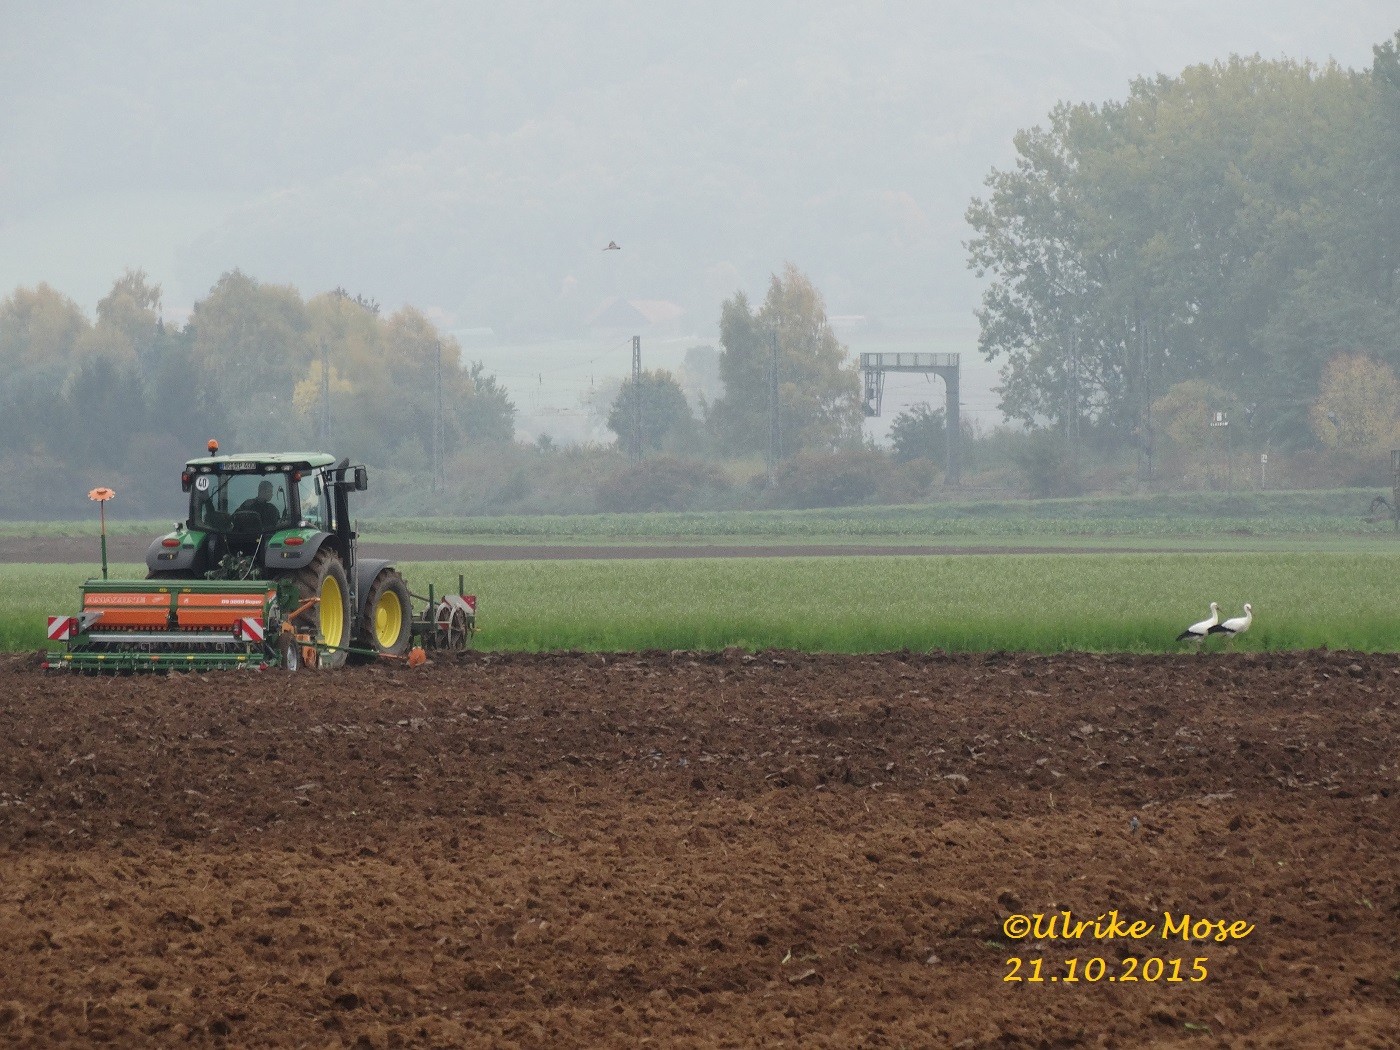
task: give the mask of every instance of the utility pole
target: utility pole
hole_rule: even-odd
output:
[[[632,340],[632,374],[634,409],[633,458],[640,463],[643,453],[643,408],[640,336],[634,336]]]
[[[1068,329],[1067,348],[1068,352],[1067,387],[1067,399],[1066,438],[1072,463],[1077,470],[1079,459],[1079,442],[1080,438],[1079,413],[1079,378],[1077,332],[1075,325],[1071,322]]]
[[[320,417],[318,423],[318,438],[322,448],[330,448],[330,425],[331,419],[328,347],[324,338],[320,343],[321,357],[321,392]]]
[[[444,464],[445,444],[445,433],[442,382],[442,344],[438,340],[435,344],[436,354],[435,385],[435,403],[433,423],[431,459],[432,478],[431,486],[433,493],[445,490],[445,468]]]
[[[1225,430],[1226,441],[1227,495],[1232,495],[1232,466],[1230,462],[1232,450],[1232,446],[1227,415],[1224,411],[1216,411],[1208,425],[1212,428],[1221,428]]]
[[[1154,441],[1152,415],[1152,399],[1151,340],[1148,315],[1139,304],[1136,312],[1137,340],[1139,351],[1140,379],[1139,438],[1140,466],[1145,465],[1139,472],[1141,480],[1152,482],[1154,475]]]
[[[767,458],[767,472],[769,484],[773,482],[780,449],[778,369],[779,363],[779,347],[778,332],[776,326],[770,331],[771,351],[771,358],[769,374],[769,434]]]
[[[947,457],[945,479],[946,485],[957,487],[960,483],[960,455],[961,434],[960,411],[960,360],[955,357],[953,367],[944,369],[941,373],[945,383],[945,427],[947,435]]]

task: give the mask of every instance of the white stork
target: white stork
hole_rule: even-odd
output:
[[[1223,622],[1209,628],[1209,634],[1223,634],[1230,638],[1234,637],[1247,631],[1251,627],[1253,616],[1251,603],[1244,603],[1243,608],[1245,615],[1228,619]]]
[[[1177,637],[1177,641],[1191,640],[1198,643],[1202,642],[1211,631],[1215,630],[1219,622],[1219,612],[1218,603],[1211,601],[1210,606],[1211,615],[1205,619],[1189,626]]]

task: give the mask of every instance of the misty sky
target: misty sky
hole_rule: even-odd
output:
[[[1400,29],[1395,0],[1084,2],[757,2],[680,5],[598,0],[551,4],[497,3],[9,3],[0,42],[0,293],[48,280],[90,310],[124,267],[143,267],[164,289],[167,315],[178,319],[229,268],[313,294],[340,285],[392,307],[408,301],[452,327],[508,329],[535,316],[581,317],[609,295],[677,301],[697,336],[714,333],[721,301],[741,287],[760,299],[768,276],[790,259],[813,278],[834,314],[870,314],[892,324],[970,324],[979,286],[964,267],[965,211],[991,166],[1010,164],[1013,132],[1041,121],[1055,101],[1123,98],[1129,80],[1243,52],[1369,67],[1372,46]],[[613,238],[625,251],[599,252]]]

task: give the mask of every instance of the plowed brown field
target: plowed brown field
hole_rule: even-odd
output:
[[[1400,1042],[1399,657],[1325,653],[1164,657],[733,654],[474,656],[425,668],[97,679],[48,676],[20,657],[0,665],[0,1042],[25,1045],[528,1046],[1393,1046]],[[1089,920],[1109,911],[1158,927],[1147,939],[1008,939],[1007,916],[1068,911]],[[1253,925],[1241,940],[1160,938],[1163,913]],[[1006,982],[1012,957],[1042,960],[1044,982]],[[1144,958],[1183,959],[1180,981],[1148,980]],[[1091,957],[1105,959],[1102,980],[1067,982],[1071,958],[1081,978]]]

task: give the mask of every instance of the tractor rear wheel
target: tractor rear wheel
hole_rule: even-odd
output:
[[[325,651],[318,662],[321,667],[333,669],[343,666],[348,655],[345,649],[350,643],[350,625],[349,592],[346,573],[336,551],[323,546],[308,566],[295,574],[301,603],[314,596],[321,600],[295,619],[294,623],[314,636],[319,632],[321,643],[338,648]]]
[[[413,618],[410,593],[402,576],[396,570],[386,569],[377,574],[364,599],[361,637],[368,642],[368,647],[381,654],[403,656],[411,645]]]

